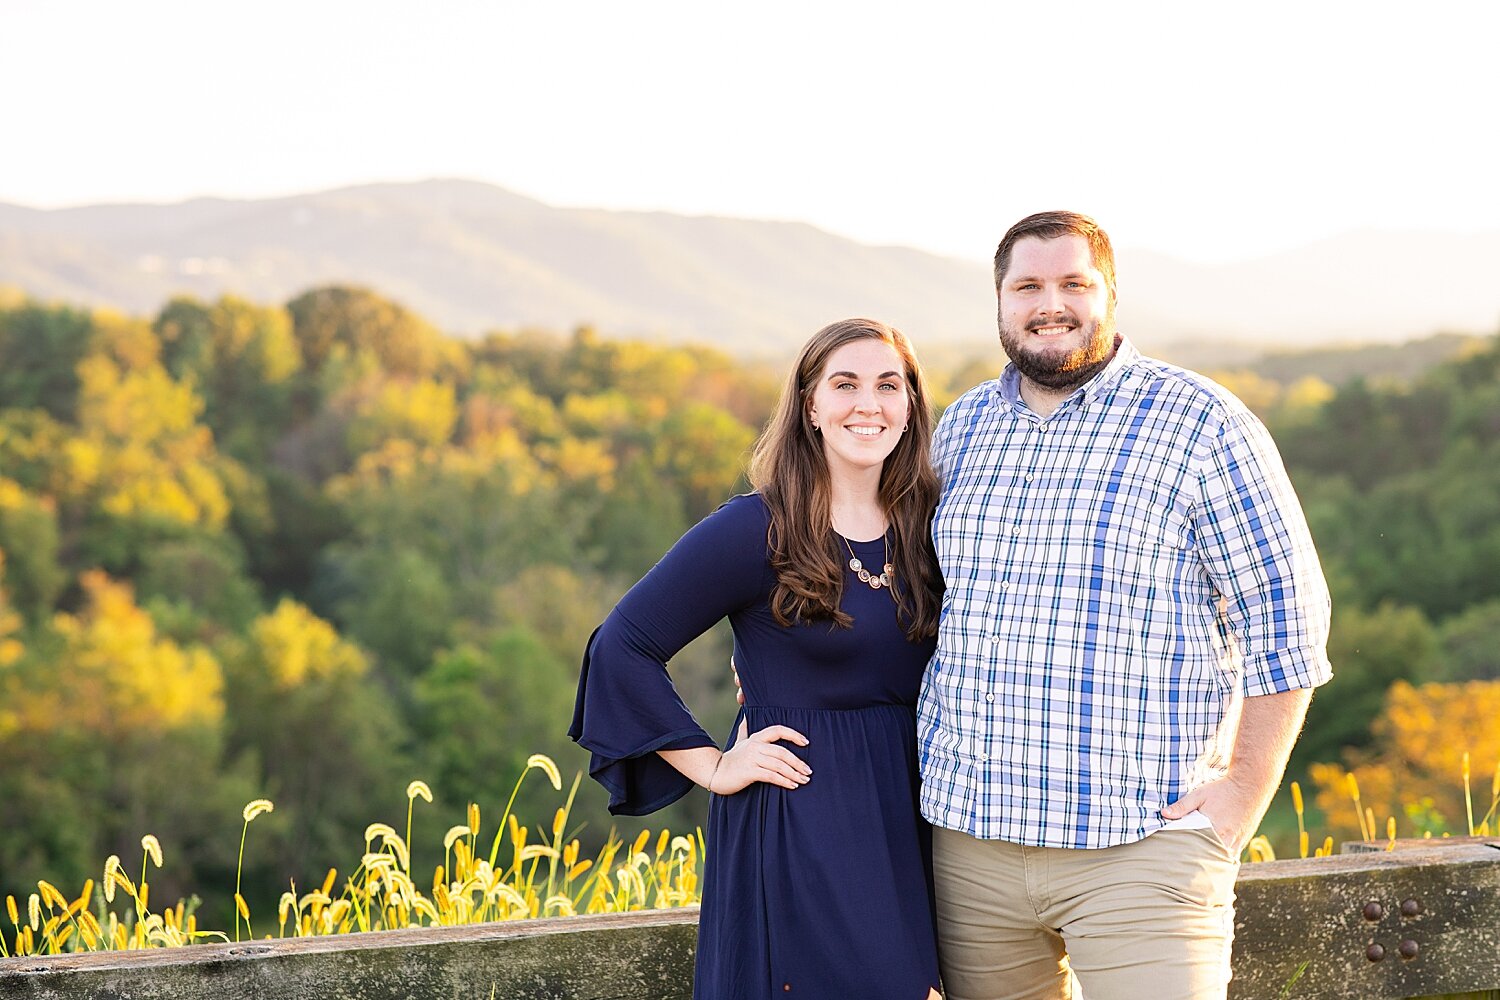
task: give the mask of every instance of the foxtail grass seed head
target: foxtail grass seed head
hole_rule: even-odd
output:
[[[444,845],[445,851],[451,850],[455,842],[462,838],[469,836],[472,831],[470,827],[463,824],[452,826],[444,836]]]
[[[633,858],[636,855],[642,853],[645,847],[649,843],[650,835],[650,830],[642,830],[637,836],[629,852],[629,856]]]
[[[247,921],[250,919],[250,913],[248,905],[244,897],[239,893],[235,893],[235,900],[236,908],[241,918]]]
[[[524,862],[539,858],[558,858],[558,852],[548,845],[542,844],[536,844],[525,847],[519,852],[518,861]]]
[[[242,812],[244,822],[248,823],[252,821],[258,816],[264,813],[270,813],[275,809],[272,801],[265,799],[256,799],[246,804]]]
[[[388,836],[395,836],[396,832],[393,827],[381,822],[370,823],[364,833],[364,838],[367,844],[373,842],[377,837]]]
[[[1304,810],[1304,805],[1301,787],[1297,781],[1293,781],[1290,786],[1291,790],[1291,795],[1295,811],[1299,816],[1303,814]]]
[[[113,876],[119,869],[121,864],[119,856],[112,854],[106,860],[103,871],[102,883],[106,901],[111,903],[114,901],[115,883]]]
[[[1299,856],[1304,859],[1308,857],[1309,847],[1309,834],[1304,830],[1299,833]]]
[[[475,836],[480,828],[480,806],[475,802],[469,802],[467,809],[467,815],[468,823]]]
[[[558,808],[555,813],[552,828],[553,837],[560,837],[563,831],[567,817],[567,811],[562,808]]]
[[[159,841],[154,835],[148,834],[141,839],[141,845],[146,854],[157,867],[161,868],[163,865],[162,853]]]
[[[67,911],[69,903],[59,890],[48,881],[40,880],[38,886],[43,904],[51,909],[55,906]]]
[[[665,852],[670,841],[670,833],[669,829],[663,828],[657,842],[656,851],[656,855],[659,856]]]
[[[562,787],[561,775],[554,761],[549,757],[543,754],[533,754],[528,758],[527,769],[538,768],[546,774],[556,791],[561,791]]]
[[[28,922],[30,927],[33,931],[37,930],[41,923],[41,899],[37,894],[33,893],[29,895],[28,904]]]
[[[6,904],[8,916],[13,925],[19,926],[20,922],[19,917],[19,913],[16,901],[14,895],[7,895]]]
[[[433,800],[432,792],[429,787],[424,781],[418,780],[414,780],[407,785],[406,793],[409,801],[414,799],[420,797],[430,804]]]

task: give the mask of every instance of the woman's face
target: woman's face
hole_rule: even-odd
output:
[[[810,419],[820,428],[825,457],[832,471],[858,471],[880,466],[894,449],[907,425],[911,404],[902,361],[894,347],[872,337],[849,342],[832,353],[813,392],[809,408]]]

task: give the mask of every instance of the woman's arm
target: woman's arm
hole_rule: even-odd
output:
[[[611,812],[638,815],[653,811],[684,795],[696,783],[721,791],[773,775],[794,782],[799,769],[785,759],[791,752],[757,738],[722,765],[713,739],[703,730],[679,696],[666,670],[667,661],[689,642],[729,614],[765,598],[772,578],[765,548],[767,517],[763,503],[754,496],[734,498],[690,530],[624,598],[592,637],[583,662],[571,736],[593,754],[589,772],[611,792]]]

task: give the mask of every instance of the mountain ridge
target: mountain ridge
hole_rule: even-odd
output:
[[[151,313],[175,293],[211,297],[230,291],[259,301],[284,301],[310,287],[332,283],[363,284],[406,304],[455,334],[474,335],[495,328],[598,326],[613,333],[673,341],[709,341],[740,354],[786,353],[820,325],[846,315],[869,315],[894,323],[920,342],[959,344],[993,337],[994,311],[988,261],[966,262],[902,246],[862,244],[803,222],[553,206],[485,182],[450,178],[350,186],[265,199],[201,197],[168,204],[118,203],[43,210],[0,202],[0,282],[37,297]],[[1490,332],[1500,323],[1500,297],[1488,277],[1500,270],[1500,234],[1420,234],[1365,231],[1234,264],[1195,265],[1152,251],[1120,248],[1121,326],[1147,349],[1180,341],[1246,341],[1277,347],[1318,345],[1334,341],[1393,342],[1443,331]]]

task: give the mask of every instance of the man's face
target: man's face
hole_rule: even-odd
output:
[[[1003,348],[1024,377],[1048,389],[1065,389],[1082,384],[1104,367],[1113,354],[1115,335],[1115,293],[1092,262],[1087,242],[1082,236],[1068,235],[1054,239],[1024,238],[1015,244],[1007,273],[998,288],[1000,336]]]

